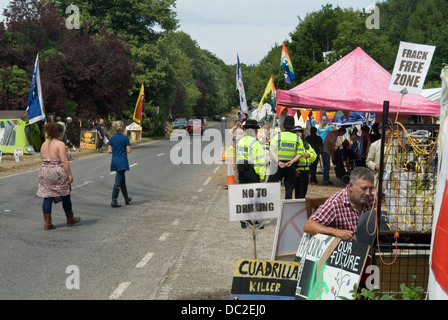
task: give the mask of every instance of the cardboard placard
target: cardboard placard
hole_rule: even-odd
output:
[[[327,235],[319,234],[312,236],[310,234],[304,233],[298,249],[295,261],[301,264],[296,292],[296,299],[301,300],[336,300],[344,297],[348,299],[352,299],[352,293],[350,293],[355,284],[359,284],[366,261],[370,247],[369,245],[357,242],[344,240]]]
[[[389,85],[389,91],[395,91],[402,92],[402,90],[406,89],[408,93],[420,95],[424,84],[427,73],[431,63],[435,48],[435,46],[424,45],[405,42],[400,42],[400,44],[395,63],[390,84]]]
[[[230,221],[260,220],[263,219],[277,218],[280,216],[281,194],[280,183],[254,183],[252,184],[236,184],[228,186],[229,204]]]
[[[303,235],[303,227],[307,220],[307,211],[305,199],[292,199],[288,200],[282,200],[282,206],[281,215],[277,222],[276,232],[275,234],[273,250],[271,258],[272,260],[293,261],[296,255],[299,244]]]
[[[236,300],[295,300],[294,296],[296,288],[300,264],[295,262],[277,261],[269,260],[237,259],[235,262],[231,294],[230,298]]]
[[[81,132],[80,147],[82,149],[88,149],[95,150],[96,148],[97,131],[83,131]]]

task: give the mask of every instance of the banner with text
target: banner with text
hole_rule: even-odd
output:
[[[254,220],[276,218],[280,218],[281,196],[281,192],[280,183],[255,183],[251,184],[237,184],[228,186],[229,203],[230,221],[235,221]]]
[[[230,298],[234,300],[294,300],[300,264],[295,262],[268,260],[238,259],[235,262],[231,294]]]
[[[305,232],[298,248],[295,262],[300,262],[300,268],[297,285],[296,294],[296,300],[336,300],[342,297],[351,299],[353,295],[349,292],[353,289],[354,284],[359,284],[370,246],[363,243],[344,240],[327,235],[319,234],[312,236]]]
[[[400,42],[400,44],[396,59],[390,84],[389,85],[389,91],[395,91],[402,92],[402,90],[407,89],[407,93],[420,95],[422,90],[429,67],[436,47],[434,46],[424,45],[405,42]]]

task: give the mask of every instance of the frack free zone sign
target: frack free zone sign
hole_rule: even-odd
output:
[[[422,90],[429,67],[435,50],[435,46],[431,46],[404,42],[400,42],[400,44],[396,59],[392,76],[389,86],[389,91],[395,91],[420,95]],[[404,88],[408,91],[403,92]]]

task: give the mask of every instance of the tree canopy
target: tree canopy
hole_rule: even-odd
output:
[[[0,23],[0,103],[2,109],[25,110],[35,58],[39,54],[42,86],[46,111],[62,116],[70,116],[87,127],[101,117],[110,120],[121,119],[130,124],[141,84],[146,88],[142,122],[145,136],[164,134],[165,121],[176,117],[199,118],[225,113],[239,104],[235,81],[236,64],[227,65],[213,53],[200,47],[188,34],[178,31],[179,23],[176,17],[176,0],[13,0],[4,11],[5,22]],[[400,41],[434,45],[436,49],[426,81],[426,86],[438,86],[441,67],[448,52],[447,36],[448,3],[443,0],[388,0],[379,3],[379,29],[368,28],[366,22],[372,13],[327,4],[303,17],[298,17],[296,27],[285,42],[297,77],[290,85],[285,84],[280,66],[281,44],[276,42],[257,65],[241,65],[247,101],[259,101],[272,74],[276,88],[289,89],[310,78],[359,46],[388,71],[392,71]],[[65,12],[71,3],[79,9],[79,28],[67,28],[66,21],[73,12]]]

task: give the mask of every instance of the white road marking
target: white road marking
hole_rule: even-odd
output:
[[[172,223],[172,225],[178,225],[180,221],[179,217],[178,219],[177,217]]]
[[[213,172],[214,174],[218,171],[219,167],[218,165]]]
[[[164,155],[166,153],[161,153],[156,156],[158,157]]]
[[[143,258],[136,266],[136,268],[143,268],[152,257],[153,257],[154,253],[150,252],[146,254]]]
[[[139,164],[137,163],[130,165],[130,167],[133,167]]]
[[[165,241],[170,234],[171,233],[165,233],[160,236],[159,241]]]
[[[207,177],[209,178],[204,182],[203,186],[207,186],[211,179],[211,177]]]
[[[109,298],[110,299],[117,299],[121,297],[121,296],[131,283],[132,282],[122,282],[114,291]]]
[[[94,181],[88,181],[84,183],[75,187],[75,188],[79,188],[88,184]]]
[[[203,189],[202,188],[198,189],[197,193],[198,192],[199,193],[203,191]]]

